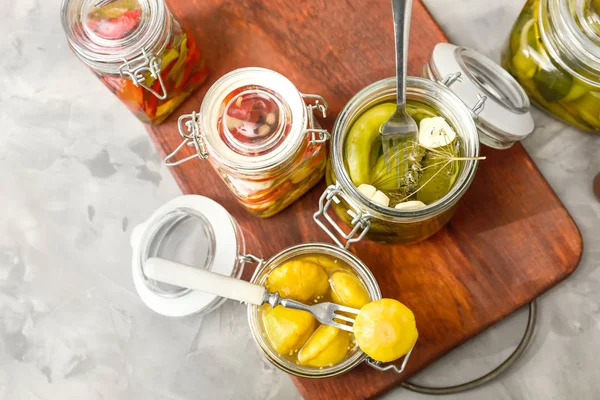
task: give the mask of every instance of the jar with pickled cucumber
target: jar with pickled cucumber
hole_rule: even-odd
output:
[[[338,244],[347,245],[366,236],[372,240],[409,243],[425,239],[440,230],[449,220],[453,214],[458,200],[471,183],[478,163],[479,147],[476,128],[469,110],[448,88],[427,79],[407,77],[407,110],[421,127],[418,137],[405,143],[391,159],[391,168],[387,169],[379,136],[379,128],[395,111],[395,79],[388,79],[374,83],[357,94],[340,113],[333,130],[331,155],[326,174],[327,194],[322,196],[319,210],[314,218]],[[331,207],[350,230],[346,229],[341,241],[336,233],[344,230],[339,226],[333,232],[320,217]]]
[[[600,2],[593,0],[528,0],[513,27],[502,53],[502,66],[513,75],[523,87],[532,101],[544,110],[564,121],[583,130],[600,132]]]
[[[165,120],[182,102],[206,80],[208,71],[201,53],[192,34],[178,23],[162,0],[63,0],[61,13],[63,26],[71,49],[126,106],[144,123],[158,124]]]
[[[441,42],[436,46],[423,70],[424,78],[407,77],[407,111],[419,126],[417,135],[400,143],[387,157],[383,153],[379,129],[395,111],[396,85],[394,78],[385,79],[372,84],[355,95],[343,108],[334,125],[331,141],[331,155],[326,172],[327,189],[320,199],[318,211],[314,215],[315,222],[338,244],[346,247],[364,238],[386,242],[412,243],[426,239],[440,230],[450,221],[460,200],[474,179],[479,162],[485,158],[480,155],[480,143],[499,149],[508,148],[532,132],[534,126],[525,92],[511,76],[498,65],[474,50]],[[330,215],[331,208],[337,215],[337,219]]]
[[[237,199],[248,211],[259,217],[269,217],[283,210],[316,184],[324,175],[326,159],[326,140],[330,135],[318,125],[314,113],[325,115],[327,104],[321,96],[301,94],[288,79],[274,71],[261,68],[242,68],[228,73],[214,83],[204,98],[199,112],[181,116],[179,120],[179,132],[185,141],[165,160],[168,165],[173,166],[197,157],[208,160]],[[194,146],[197,155],[176,160],[177,153],[188,145]]]

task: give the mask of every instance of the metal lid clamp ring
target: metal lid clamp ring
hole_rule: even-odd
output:
[[[443,85],[449,88],[456,82],[462,82],[462,72],[454,72],[456,73],[449,74],[445,76],[440,80],[438,82]],[[477,98],[478,100],[475,105],[471,108],[471,112],[473,113],[475,118],[484,110],[486,101],[487,101],[488,97],[477,92]]]
[[[314,103],[309,102],[306,106],[307,110],[308,120],[307,128],[304,130],[304,134],[311,134],[310,144],[312,145],[324,143],[330,139],[331,135],[327,130],[320,128],[315,118],[315,110],[320,111],[323,118],[326,118],[326,113],[328,109],[328,104],[322,96],[314,94],[301,94],[302,98],[306,101],[307,99],[314,100]]]
[[[372,215],[361,210],[342,190],[338,183],[335,185],[329,185],[319,199],[319,210],[313,214],[313,219],[322,230],[339,246],[346,249],[353,243],[360,241],[366,235],[370,228],[370,220]],[[347,212],[352,218],[350,225],[354,228],[346,234],[343,230],[328,212],[328,210],[333,203],[340,204],[340,198],[344,200],[349,206]],[[323,216],[330,226],[334,228],[335,232],[330,230],[328,226],[319,218]],[[336,235],[336,231],[342,237],[341,241]]]
[[[175,150],[166,157],[164,161],[167,166],[176,166],[186,162],[197,157],[203,160],[207,159],[209,156],[204,137],[200,129],[200,114],[194,111],[190,114],[181,115],[178,120],[178,130],[180,134],[184,139]],[[197,153],[183,159],[177,160],[173,160],[173,159],[185,145],[195,147]]]
[[[142,55],[131,60],[123,59],[123,63],[119,68],[119,72],[122,77],[131,81],[136,87],[140,86],[155,95],[158,99],[163,100],[167,98],[167,91],[162,78],[160,74],[161,70],[161,62],[153,55],[146,54],[146,50],[142,50]],[[162,94],[160,94],[145,83],[146,79],[146,73],[149,73],[151,77],[159,82]]]
[[[398,367],[394,364],[383,365],[384,363],[375,360],[371,358],[367,358],[366,363],[371,367],[379,371],[383,372],[391,370],[397,374],[401,374],[404,370],[407,364],[413,350],[416,345],[416,342],[404,357],[401,365]]]

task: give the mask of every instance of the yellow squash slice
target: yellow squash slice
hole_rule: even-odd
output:
[[[321,325],[313,334],[298,354],[298,360],[301,365],[306,365],[316,367],[322,367],[335,364],[343,360],[346,356],[350,348],[351,337],[349,333],[345,332],[333,327],[325,325]]]
[[[303,311],[285,308],[282,306],[278,306],[264,313],[263,319],[264,327],[268,339],[275,351],[282,355],[293,355],[294,352],[302,348],[315,329],[316,324],[316,320],[310,313]]]
[[[383,299],[366,304],[356,318],[353,328],[356,342],[363,351],[372,358],[378,361],[385,362],[393,361],[407,354],[417,340],[418,336],[414,314],[410,309],[395,299]]]
[[[360,280],[354,275],[346,271],[336,271],[331,275],[330,280],[332,299],[334,303],[358,309],[362,307],[370,301],[369,295],[366,289]]]

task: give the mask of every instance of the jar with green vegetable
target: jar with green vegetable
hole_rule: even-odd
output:
[[[395,111],[396,85],[394,77],[378,81],[363,89],[350,100],[339,114],[332,132],[330,157],[326,172],[327,188],[320,199],[319,209],[314,215],[315,221],[337,244],[347,246],[366,237],[375,241],[409,243],[424,240],[440,230],[450,221],[461,199],[473,181],[480,159],[480,142],[499,149],[506,148],[533,131],[533,121],[528,110],[527,96],[511,76],[498,65],[473,50],[443,43],[436,46],[428,63],[422,71],[427,78],[407,77],[407,111],[418,125],[418,134],[390,155],[390,166],[386,165],[379,129]],[[338,219],[331,215],[330,209],[334,210]]]
[[[163,0],[63,0],[61,16],[69,45],[74,52],[98,77],[143,123],[160,124],[195,90],[206,80],[208,71],[193,35],[182,27],[169,11]]]
[[[426,79],[409,77],[407,81],[407,110],[417,123],[443,115],[453,127],[436,143],[435,137],[422,138],[427,144],[440,144],[430,149],[418,141],[411,144],[411,154],[406,156],[414,159],[407,168],[401,165],[402,182],[398,186],[395,168],[386,169],[379,138],[379,128],[395,111],[395,80],[391,78],[374,83],[357,94],[340,113],[333,130],[331,155],[326,175],[328,188],[321,199],[321,211],[326,212],[330,205],[346,225],[355,229],[348,242],[362,238],[362,231],[371,239],[382,241],[414,242],[427,238],[443,227],[454,213],[458,199],[471,183],[475,173],[479,151],[476,128],[468,109],[448,88]],[[449,194],[451,198],[442,202],[437,201]],[[459,163],[456,158],[464,158],[464,162]],[[335,196],[338,201],[331,201]]]
[[[534,103],[558,118],[583,130],[600,132],[600,0],[528,0],[513,27],[502,53],[502,66],[518,80]]]

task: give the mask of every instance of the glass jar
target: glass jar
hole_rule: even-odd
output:
[[[479,161],[472,159],[479,157],[480,141],[494,148],[507,148],[533,131],[533,120],[529,112],[527,97],[518,84],[495,63],[473,50],[443,43],[436,46],[422,73],[429,78],[407,77],[407,101],[426,106],[436,111],[454,127],[461,143],[460,156],[471,159],[459,163],[459,169],[455,182],[449,192],[439,200],[418,210],[402,210],[382,206],[361,194],[351,180],[344,164],[344,143],[352,125],[367,110],[382,102],[396,102],[396,78],[389,78],[374,83],[362,90],[349,101],[340,113],[334,125],[331,142],[331,155],[326,174],[327,188],[320,199],[319,209],[314,215],[315,222],[339,245],[347,247],[365,237],[378,241],[408,243],[424,240],[439,231],[452,218],[460,199],[472,183]],[[331,206],[347,228],[341,227],[328,212]]]
[[[368,267],[353,254],[339,247],[323,243],[309,243],[290,247],[280,252],[258,267],[252,277],[251,282],[261,285],[266,285],[268,275],[276,268],[291,258],[301,255],[307,255],[324,254],[343,261],[353,270],[368,291],[371,302],[382,298],[378,284]],[[364,361],[378,365],[355,345],[348,356],[342,361],[331,366],[318,368],[296,364],[277,353],[268,342],[260,321],[259,306],[248,305],[248,320],[252,336],[269,361],[282,370],[293,375],[308,378],[324,378],[339,375],[352,369]]]
[[[540,107],[556,117],[578,128],[596,132],[600,131],[600,3],[592,0],[528,0],[513,27],[502,53],[502,66],[518,80],[532,100]]]
[[[324,243],[309,243],[297,245],[283,250],[266,261],[259,257],[246,253],[244,233],[233,218],[222,206],[210,199],[196,195],[187,195],[173,199],[155,211],[147,221],[137,226],[132,233],[131,242],[133,250],[132,271],[135,287],[143,302],[156,313],[171,317],[180,317],[211,312],[226,300],[218,296],[154,281],[144,274],[144,265],[149,258],[157,257],[239,279],[245,265],[253,263],[258,265],[251,279],[252,283],[264,285],[270,272],[291,258],[301,255],[314,255],[323,254],[342,261],[349,266],[366,289],[371,300],[381,299],[381,293],[376,280],[366,265],[352,253],[340,247]],[[267,359],[277,367],[288,373],[298,376],[312,378],[325,378],[346,372],[363,362],[379,370],[392,370],[399,373],[405,368],[412,350],[405,356],[399,368],[392,364],[385,365],[371,359],[356,346],[343,361],[328,367],[313,367],[297,365],[278,354],[267,341],[260,320],[258,306],[248,304],[248,319],[251,335]]]
[[[62,23],[69,45],[73,51],[124,104],[144,123],[158,124],[165,120],[186,98],[206,80],[208,71],[193,35],[181,27],[169,11],[163,0],[63,0],[61,14]]]
[[[174,166],[195,158],[208,160],[240,203],[251,213],[260,217],[269,217],[284,209],[315,185],[323,177],[326,160],[326,143],[330,133],[321,129],[314,117],[315,110],[326,116],[327,104],[321,96],[303,94],[284,76],[271,70],[260,68],[241,68],[233,71],[223,76],[209,89],[198,112],[179,117],[179,132],[184,139],[177,149],[165,159],[167,165]],[[194,146],[196,154],[175,161],[175,157],[185,146]]]

